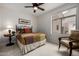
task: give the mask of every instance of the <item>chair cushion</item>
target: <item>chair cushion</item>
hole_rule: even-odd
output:
[[[61,43],[65,46],[69,48],[70,48],[69,44],[70,40],[66,39],[67,40],[61,40]],[[73,48],[79,48],[79,44],[74,42],[73,43],[72,49]]]

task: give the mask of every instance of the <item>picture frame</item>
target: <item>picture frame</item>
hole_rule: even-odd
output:
[[[26,24],[30,25],[32,23],[30,22],[32,21],[21,18],[19,18],[18,21],[19,24]]]

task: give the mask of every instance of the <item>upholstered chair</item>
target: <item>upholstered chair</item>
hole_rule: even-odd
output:
[[[79,31],[72,31],[69,37],[59,37],[59,49],[61,45],[61,44],[69,49],[69,54],[71,57],[72,53],[72,50],[75,49],[79,49]]]

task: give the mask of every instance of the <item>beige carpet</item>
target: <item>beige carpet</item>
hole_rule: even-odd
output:
[[[61,47],[59,51],[58,50],[58,45],[49,43],[47,42],[46,44],[28,53],[22,56],[68,56],[68,51],[65,47]],[[9,47],[5,46],[7,44],[0,44],[0,56],[21,56],[22,55],[19,48],[18,48],[16,44],[12,46]],[[73,51],[73,56],[79,56],[79,51]]]

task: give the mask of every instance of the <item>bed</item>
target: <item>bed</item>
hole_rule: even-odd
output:
[[[30,51],[35,50],[37,48],[43,45],[46,43],[46,35],[44,33],[34,33],[32,32],[31,27],[24,26],[24,25],[19,28],[18,26],[16,26],[16,32],[17,32],[17,43],[22,53],[23,54],[30,52]],[[24,28],[23,27],[24,26]],[[21,27],[22,27],[22,28]]]

